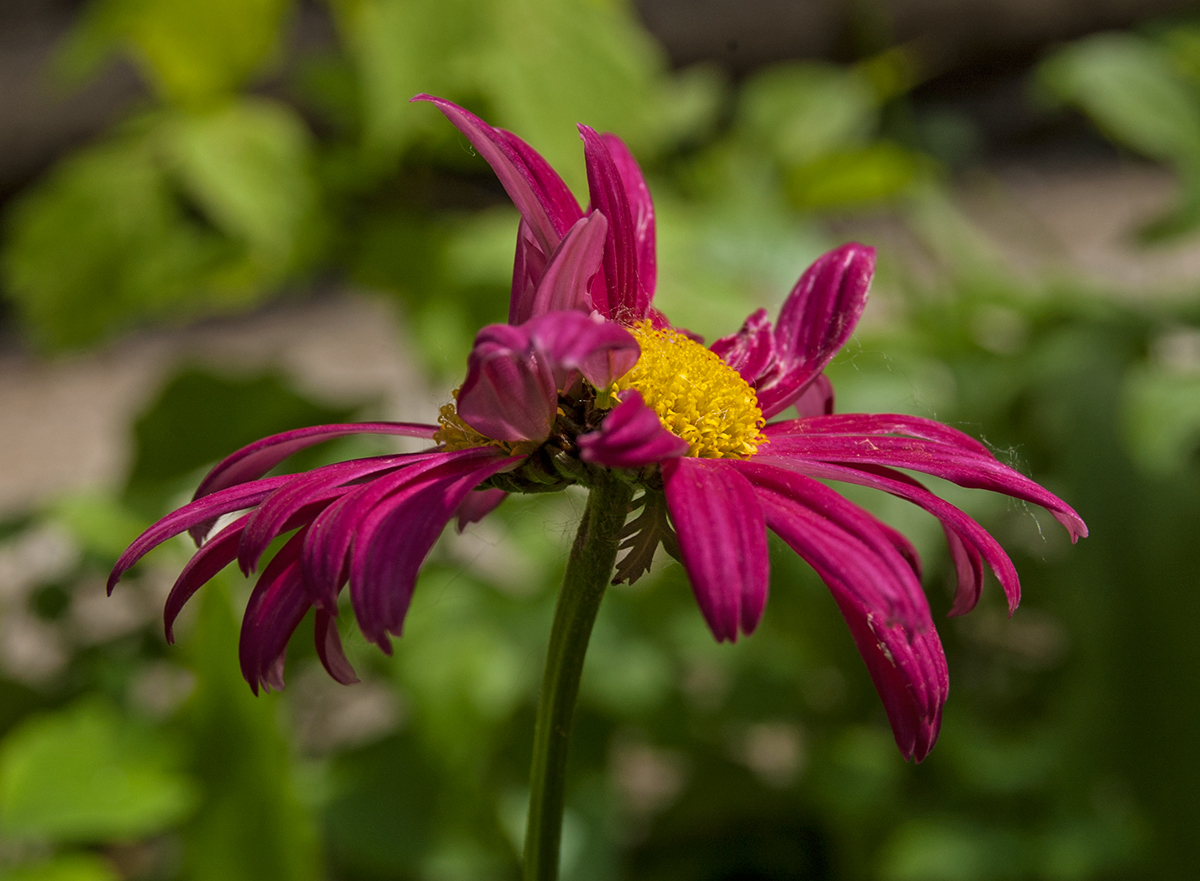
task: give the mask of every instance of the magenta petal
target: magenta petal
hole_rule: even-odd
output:
[[[448,522],[464,499],[479,483],[513,463],[515,458],[493,458],[489,461],[466,459],[452,464],[455,471],[444,476],[428,476],[381,501],[357,524],[350,565],[351,597],[359,625],[364,635],[387,651],[391,648],[387,634],[400,634],[420,566]]]
[[[576,202],[572,217],[571,206],[562,195],[568,190],[556,173],[530,148],[516,136],[493,127],[463,108],[446,100],[421,93],[412,99],[431,102],[442,111],[453,125],[460,130],[489,164],[533,233],[544,254],[551,254],[567,230],[581,216]],[[532,169],[529,162],[535,155],[537,160]]]
[[[546,265],[532,297],[528,302],[518,304],[510,312],[510,323],[517,324],[553,311],[579,310],[590,311],[589,284],[600,268],[608,226],[606,217],[596,210],[572,226]]]
[[[943,708],[949,689],[948,668],[938,634],[933,627],[914,633],[896,625],[884,625],[874,613],[859,604],[835,583],[827,580],[883,704],[898,747],[906,760],[922,761],[934,746],[940,730]]]
[[[621,402],[606,415],[599,429],[576,438],[584,461],[612,468],[639,468],[685,455],[689,448],[687,442],[673,434],[663,426],[656,413],[646,405],[638,390],[629,390],[621,395]]]
[[[535,351],[527,330],[506,325],[490,325],[480,331],[468,361],[468,372],[457,399],[457,413],[464,421],[486,437],[502,441],[542,441],[548,436],[558,407],[557,387],[548,362]]]
[[[174,643],[173,625],[180,611],[194,593],[236,558],[241,533],[250,515],[244,515],[224,528],[193,555],[178,577],[168,595],[164,605],[164,631],[168,643]]]
[[[716,340],[709,348],[753,386],[761,375],[774,361],[774,336],[771,323],[765,309],[758,309],[748,317],[738,333]]]
[[[502,454],[496,448],[484,447],[450,452],[438,452],[393,473],[382,475],[353,489],[318,515],[308,527],[302,553],[305,583],[315,606],[336,614],[338,593],[348,577],[349,556],[361,524],[382,500],[418,482],[456,473],[481,461],[494,459]]]
[[[706,621],[717,640],[735,640],[740,632],[750,635],[758,625],[766,602],[769,577],[769,564],[765,520],[752,485],[724,460],[677,458],[662,463],[667,507],[678,536],[681,558]]]
[[[845,465],[791,459],[772,451],[769,455],[756,457],[756,461],[799,470],[811,477],[847,482],[879,489],[912,502],[936,516],[945,530],[958,577],[958,587],[951,615],[965,614],[977,603],[982,586],[982,560],[986,561],[997,577],[1006,595],[1010,613],[1015,610],[1020,600],[1020,585],[1016,568],[998,542],[975,520],[955,506],[939,497],[905,474],[881,467],[857,468]]]
[[[414,454],[377,457],[340,462],[292,477],[291,481],[267,497],[250,516],[242,535],[238,553],[239,564],[244,574],[250,574],[272,541],[283,532],[311,519],[324,507],[347,491],[345,485],[380,473],[405,467],[434,456],[438,453],[418,453]]]
[[[193,497],[196,500],[222,489],[258,478],[293,454],[323,441],[355,434],[383,434],[431,439],[438,426],[408,423],[376,422],[314,426],[286,432],[261,439],[229,455],[212,469],[202,482]]]
[[[865,306],[870,282],[874,272],[875,253],[873,248],[851,243],[836,249],[822,256],[804,273],[785,302],[774,330],[776,365],[755,384],[761,409],[768,418],[786,408],[807,388],[809,383],[826,365],[849,338]]]
[[[879,614],[886,623],[898,622],[914,630],[924,627],[930,616],[928,604],[906,550],[897,549],[893,531],[868,513],[819,481],[788,468],[775,467],[759,455],[750,460],[735,460],[730,463],[746,477],[755,488],[765,508],[770,503],[787,511],[787,528],[803,525],[798,538],[787,538],[777,524],[772,526],[815,570],[827,572],[856,597],[857,602]]]
[[[547,262],[547,257],[538,244],[529,225],[523,218],[519,223],[515,255],[508,321],[511,325],[520,323],[519,315],[529,313],[537,287],[544,273]]]
[[[323,609],[318,609],[315,614],[314,629],[315,644],[318,656],[325,669],[334,680],[344,685],[352,685],[360,681],[345,655],[337,628],[335,618]]]
[[[865,307],[869,287],[875,270],[875,249],[850,242],[818,258],[804,273],[782,307],[775,329],[776,349],[787,363],[800,365],[814,373],[823,368],[850,337]]]
[[[924,439],[883,435],[859,436],[828,436],[808,433],[800,435],[771,436],[769,448],[772,455],[847,465],[854,467],[879,466],[916,470],[945,479],[965,487],[991,490],[1040,505],[1051,513],[1068,531],[1073,541],[1087,536],[1087,527],[1077,513],[1063,501],[1028,478],[994,459],[990,454],[967,450],[959,446]],[[819,417],[806,422],[818,422],[823,418],[835,419],[839,417]]]
[[[832,415],[834,410],[835,396],[832,384],[825,374],[821,373],[814,377],[808,386],[792,404],[802,418],[817,416]]]
[[[605,389],[631,369],[640,355],[640,348],[632,335],[621,325],[605,320],[597,314],[587,315],[580,312],[553,312],[537,317],[524,325],[536,350],[543,355],[552,372],[557,387],[565,389],[573,372],[578,370],[596,389]]]
[[[585,145],[585,158],[592,208],[604,214],[609,224],[603,258],[605,301],[593,303],[597,310],[606,317],[628,323],[644,318],[649,301],[647,296],[640,294],[637,276],[637,256],[631,212],[625,186],[613,157],[606,143],[594,129],[582,124],[578,128]]]
[[[508,496],[507,492],[497,489],[477,489],[475,492],[468,493],[456,511],[456,526],[459,533],[463,532],[468,525],[481,520],[497,508]]]
[[[107,587],[110,593],[123,574],[131,568],[149,551],[163,542],[200,524],[212,524],[222,515],[255,506],[274,491],[291,480],[292,476],[280,476],[237,485],[211,494],[188,504],[156,522],[144,532],[121,554],[109,577]]]
[[[239,643],[239,658],[243,675],[257,695],[260,684],[268,689],[283,690],[283,661],[289,639],[311,606],[303,582],[298,558],[305,531],[301,530],[286,543],[265,568],[250,596],[243,619]]]
[[[783,436],[825,436],[898,435],[925,439],[957,447],[965,452],[993,458],[991,451],[983,444],[965,433],[939,422],[925,418],[896,414],[873,414],[850,413],[837,415],[827,414],[818,419],[809,417],[772,423],[766,426],[765,431],[770,437]]]
[[[634,243],[637,257],[636,265],[639,284],[639,310],[644,310],[653,298],[656,286],[656,234],[654,206],[649,188],[638,164],[629,149],[619,137],[611,134],[602,134],[601,138],[607,146],[625,190],[632,217]]]
[[[862,582],[885,578],[894,567],[879,559],[879,547],[863,543],[862,538],[783,494],[768,490],[758,493],[768,526],[805,559],[830,589],[848,625],[887,712],[897,744],[906,759],[922,760],[932,747],[940,727],[942,709],[948,692],[948,676],[944,655],[926,604],[911,625],[892,620],[886,606],[869,598],[878,592]],[[915,584],[910,569],[908,579]]]

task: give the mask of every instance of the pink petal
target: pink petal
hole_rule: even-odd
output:
[[[531,298],[510,310],[510,323],[517,324],[552,311],[579,310],[590,311],[589,283],[599,270],[608,227],[607,219],[599,211],[594,211],[572,226],[548,262]]]
[[[571,375],[578,370],[596,389],[605,389],[631,369],[640,355],[640,348],[632,335],[621,325],[605,320],[597,314],[587,315],[580,312],[552,312],[535,318],[523,326],[534,348],[550,368],[557,387],[565,390],[572,382]]]
[[[735,641],[740,632],[750,635],[759,624],[768,594],[769,566],[765,521],[753,487],[725,460],[678,458],[665,461],[662,467],[669,514],[678,536],[681,558],[701,610],[716,639]]]
[[[164,605],[164,629],[167,641],[174,644],[173,625],[180,611],[195,592],[235,559],[241,534],[250,515],[244,515],[223,529],[194,554],[179,575],[169,593]]]
[[[544,254],[551,254],[565,233],[581,214],[572,197],[568,203],[563,194],[569,191],[558,176],[535,152],[512,134],[495,128],[455,103],[421,93],[413,101],[429,101],[441,110],[453,125],[461,131],[492,168],[532,232]]]
[[[491,461],[465,460],[453,464],[453,470],[444,476],[431,474],[380,501],[356,525],[350,564],[351,597],[361,632],[385,651],[390,652],[388,634],[400,635],[420,566],[446,525],[465,497],[483,481],[520,459],[492,457]]]
[[[268,689],[283,690],[283,661],[289,639],[311,606],[302,582],[298,553],[305,534],[303,529],[284,545],[263,571],[251,594],[243,619],[239,643],[239,658],[243,675],[257,695],[260,684]]]
[[[471,493],[468,493],[456,511],[457,520],[456,525],[458,532],[463,532],[468,525],[481,520],[497,508],[508,496],[507,492],[497,489],[478,489]]]
[[[834,410],[835,396],[832,384],[825,374],[821,373],[814,377],[807,387],[792,404],[799,413],[801,418],[817,416],[832,415]]]
[[[774,345],[778,368],[770,371],[770,377],[763,375],[755,385],[763,412],[768,418],[789,406],[828,363],[849,338],[865,307],[869,286],[874,272],[875,250],[852,242],[821,256],[802,276],[784,304],[774,330]]]
[[[771,323],[765,309],[758,309],[749,316],[737,333],[717,340],[709,347],[753,386],[765,370],[775,361],[774,336]]]
[[[939,497],[905,474],[876,466],[870,470],[843,465],[792,459],[772,451],[771,455],[756,457],[757,461],[799,470],[811,477],[828,480],[836,480],[879,489],[912,502],[937,517],[946,532],[958,579],[958,588],[951,615],[965,614],[977,603],[982,586],[982,560],[986,561],[997,577],[1007,597],[1010,613],[1015,610],[1020,600],[1020,584],[1016,569],[1002,547],[981,525],[960,509]]]
[[[337,628],[335,618],[323,609],[318,609],[315,614],[314,629],[315,644],[318,656],[325,669],[334,680],[344,685],[356,684],[360,681],[345,655]]]
[[[639,291],[637,275],[637,255],[632,217],[626,189],[613,157],[606,143],[594,129],[582,124],[578,127],[585,145],[585,158],[592,207],[605,215],[609,223],[603,258],[605,293],[604,301],[593,304],[604,317],[630,323],[644,317],[650,298]]]
[[[812,566],[830,589],[848,625],[887,712],[898,747],[906,759],[922,760],[933,746],[940,727],[942,709],[948,692],[948,675],[944,655],[927,609],[911,626],[890,619],[888,611],[867,598],[874,592],[857,582],[872,579],[894,567],[870,562],[879,550],[863,543],[860,537],[828,521],[803,504],[770,490],[758,493],[767,525]]]
[[[167,540],[202,523],[212,524],[222,515],[255,506],[272,492],[293,479],[289,474],[238,485],[218,491],[190,503],[159,520],[145,531],[122,553],[109,576],[107,588],[110,593],[122,575],[134,565],[150,550]]]
[[[901,553],[893,539],[894,531],[883,527],[877,519],[827,486],[792,469],[776,467],[757,456],[749,460],[731,460],[731,464],[749,480],[765,505],[768,499],[782,499],[790,513],[789,523],[802,521],[806,524],[803,548],[796,551],[816,568],[829,572],[866,607],[881,615],[886,623],[898,622],[914,630],[924,627],[930,616],[928,604],[907,552]]]
[[[639,391],[631,389],[621,395],[621,402],[606,415],[599,429],[576,438],[584,461],[612,468],[626,468],[635,469],[685,455],[689,448],[687,442],[673,434],[663,426],[656,413],[645,404]]]
[[[916,470],[949,480],[961,486],[991,490],[1040,505],[1051,513],[1068,531],[1073,541],[1087,535],[1087,527],[1079,516],[1066,503],[1031,480],[997,461],[989,453],[967,450],[960,445],[915,438],[880,435],[867,436],[807,434],[771,437],[769,448],[772,455],[853,466],[861,469],[865,466],[880,466]],[[818,417],[807,422],[837,417]]]
[[[293,430],[261,439],[229,455],[214,467],[200,484],[193,498],[195,500],[231,486],[258,478],[293,454],[323,441],[355,434],[381,434],[431,439],[438,426],[408,423],[376,422],[315,426]]]
[[[505,325],[489,325],[479,332],[468,361],[468,372],[457,399],[457,413],[464,421],[486,437],[502,441],[540,441],[548,437],[558,406],[557,387],[549,365],[533,348],[528,331]]]
[[[633,238],[637,256],[637,277],[639,282],[639,310],[648,307],[656,288],[656,236],[654,207],[649,189],[639,166],[629,149],[619,137],[607,133],[600,136],[607,146],[625,190],[632,217]],[[641,297],[645,298],[645,304],[640,302]]]

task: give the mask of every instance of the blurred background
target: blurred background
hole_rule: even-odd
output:
[[[474,330],[505,317],[517,216],[485,164],[431,106],[407,104],[417,91],[445,95],[526,138],[585,194],[577,121],[622,134],[649,174],[659,218],[659,307],[710,340],[733,331],[754,307],[776,308],[810,259],[848,238],[879,247],[880,271],[863,325],[831,369],[841,411],[896,411],[939,419],[967,431],[1077,507],[1093,534],[1074,548],[1047,517],[999,497],[938,487],[997,535],[1018,562],[1026,598],[1011,621],[994,582],[973,614],[948,621],[951,571],[936,521],[891,499],[853,494],[918,543],[953,680],[941,742],[920,767],[902,762],[869,679],[830,597],[803,563],[773,547],[772,596],[760,631],[733,646],[713,644],[677,564],[608,594],[594,635],[576,723],[563,851],[563,879],[988,881],[1195,877],[1200,784],[1197,541],[1200,489],[1200,18],[1173,0],[640,0],[4,0],[0,19],[0,877],[25,881],[350,881],[516,879],[535,698],[555,592],[582,503],[579,495],[509,500],[490,518],[435,548],[393,659],[342,631],[363,683],[346,689],[326,678],[307,639],[292,645],[285,692],[254,698],[236,669],[237,624],[249,585],[226,571],[189,605],[170,648],[161,632],[161,600],[189,553],[183,539],[153,554],[106,600],[102,583],[118,552],[152,520],[187,499],[207,466],[241,444],[290,427],[355,418],[431,419],[461,377]],[[385,450],[376,440],[346,439],[299,458],[294,468]]]

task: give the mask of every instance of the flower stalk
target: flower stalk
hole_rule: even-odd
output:
[[[622,529],[634,488],[610,472],[601,472],[595,481],[571,551],[552,626],[538,707],[531,767],[531,794],[525,841],[524,881],[553,881],[557,878],[570,730],[584,662],[592,628],[615,562]]]

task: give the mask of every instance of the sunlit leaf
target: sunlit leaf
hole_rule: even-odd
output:
[[[183,819],[196,805],[196,790],[191,780],[182,773],[178,756],[161,734],[123,718],[111,705],[89,701],[43,716],[29,719],[8,735],[0,749],[0,826],[8,835],[66,841],[97,841],[144,836],[169,827]]]
[[[67,64],[85,70],[96,62],[101,45],[118,44],[131,53],[152,85],[166,100],[188,104],[202,104],[228,94],[245,84],[272,57],[290,0],[99,0],[84,18],[81,30],[68,48],[76,57]]]

